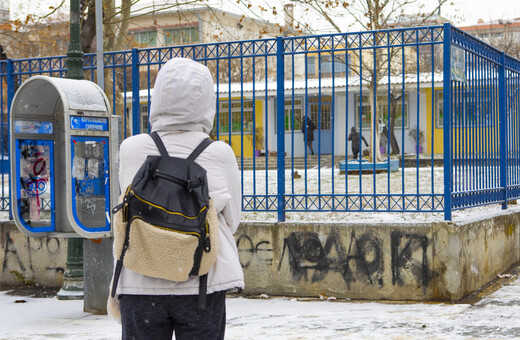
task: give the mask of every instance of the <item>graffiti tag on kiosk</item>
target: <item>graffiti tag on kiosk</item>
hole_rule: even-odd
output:
[[[33,178],[29,178],[23,182],[24,184],[23,186],[24,190],[28,195],[33,196],[38,196],[46,192],[47,188],[47,179],[38,177],[31,177]]]
[[[79,192],[79,194],[86,195],[102,195],[103,187],[100,179],[85,179],[83,180],[77,180],[77,185]]]

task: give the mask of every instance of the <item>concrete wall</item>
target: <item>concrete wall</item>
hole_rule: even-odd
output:
[[[463,223],[440,222],[436,223],[367,224],[355,223],[242,223],[236,235],[240,259],[246,278],[245,294],[256,294],[310,296],[316,297],[321,294],[343,298],[364,299],[413,300],[433,300],[456,301],[475,291],[520,260],[520,211],[507,210],[501,214]],[[21,284],[10,271],[22,273],[27,279],[34,279],[39,285],[60,286],[66,259],[66,240],[57,238],[29,238],[17,230],[12,223],[3,223],[0,227],[0,262],[2,266],[0,273],[0,285]]]
[[[507,213],[495,217],[472,221],[464,224],[442,223],[433,226],[433,236],[435,241],[432,245],[433,255],[432,267],[436,274],[432,283],[433,293],[432,298],[438,299],[457,300],[475,291],[520,260],[520,213]]]
[[[497,217],[463,224],[445,223],[423,223],[391,225],[347,223],[343,224],[321,223],[281,223],[274,225],[266,223],[243,223],[236,234],[241,262],[245,272],[246,282],[245,293],[254,294],[309,296],[324,295],[354,299],[425,300],[441,300],[456,301],[475,291],[520,260],[519,228],[520,214],[509,212]]]
[[[66,260],[67,248],[66,239],[53,237],[45,238],[36,238],[27,236],[17,229],[13,222],[0,222],[0,262],[2,266],[0,273],[0,288],[5,285],[19,285],[23,284],[22,280],[18,278],[12,272],[22,274],[26,282],[33,281],[40,285],[52,287],[57,287],[61,286]]]

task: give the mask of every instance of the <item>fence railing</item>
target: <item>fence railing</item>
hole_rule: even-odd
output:
[[[446,219],[451,219],[452,210],[497,203],[507,206],[507,202],[520,197],[520,62],[450,25],[326,35],[282,38],[130,50],[104,53],[105,89],[115,113],[122,116],[124,136],[149,131],[148,117],[155,77],[162,64],[174,57],[187,57],[205,64],[213,74],[217,97],[215,122],[212,137],[229,143],[237,156],[242,178],[242,210],[246,212],[277,212],[278,220],[283,221],[287,212],[333,211],[384,212],[443,212]],[[16,89],[25,79],[38,74],[60,77],[65,75],[65,56],[1,61],[1,121],[7,124],[9,107]],[[9,209],[8,170],[2,165],[1,210]],[[84,60],[85,77],[96,81],[96,57],[89,53]],[[1,129],[1,149],[6,150],[8,131]]]
[[[519,121],[520,113],[518,84],[520,73],[520,62],[515,59],[477,39],[453,27],[445,42],[445,46],[450,46],[450,50],[445,52],[445,58],[451,61],[445,71],[451,75],[448,84],[444,89],[445,101],[444,106],[446,113],[451,106],[451,114],[444,117],[445,124],[452,127],[449,131],[445,131],[445,140],[449,140],[449,147],[445,148],[444,158],[453,160],[449,163],[445,162],[445,176],[452,173],[444,194],[451,197],[452,210],[500,202],[506,209],[508,201],[518,198],[520,193],[518,189],[519,185],[520,129]],[[446,216],[450,218],[450,213],[447,209]]]

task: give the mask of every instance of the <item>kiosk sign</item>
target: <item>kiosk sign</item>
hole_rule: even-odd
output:
[[[108,131],[108,118],[96,117],[70,116],[70,128],[73,130],[87,130],[104,131]]]

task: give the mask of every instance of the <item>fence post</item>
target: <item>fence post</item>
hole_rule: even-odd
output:
[[[7,118],[8,130],[11,134],[10,127],[10,118],[11,104],[14,98],[15,92],[14,70],[14,66],[12,60],[13,59],[7,59],[6,71],[7,75]],[[12,197],[11,190],[9,190],[9,220],[13,220],[11,208],[11,203]],[[10,151],[10,135],[7,139],[9,153]],[[8,177],[10,180],[11,176],[10,167],[8,167]],[[8,156],[11,157],[11,155]]]
[[[283,37],[277,37],[277,96],[276,94],[277,112],[277,178],[278,196],[277,201],[278,221],[281,222],[285,221],[285,215],[284,211],[285,201],[285,124],[284,120],[285,112],[285,93],[284,89],[285,83],[285,76],[284,57],[283,50],[284,52]]]
[[[136,135],[140,133],[140,97],[139,95],[140,89],[139,64],[139,54],[137,48],[133,48],[132,51],[132,135]]]
[[[507,187],[507,169],[508,165],[507,142],[507,133],[506,100],[505,67],[505,53],[502,51],[499,68],[499,105],[499,115],[500,157],[500,184],[504,191],[504,201],[502,204],[502,209],[507,209],[508,192]]]
[[[452,102],[451,79],[451,34],[452,28],[450,23],[445,23],[443,29],[444,33],[443,52],[443,140],[444,152],[443,156],[444,170],[444,216],[445,220],[452,220],[452,156],[453,152],[452,145]]]
[[[12,59],[7,59],[7,70],[6,68],[7,74],[7,89],[8,109],[8,113],[10,113],[11,105],[12,101],[14,97],[15,91],[14,77],[13,75],[14,71],[14,67]]]

